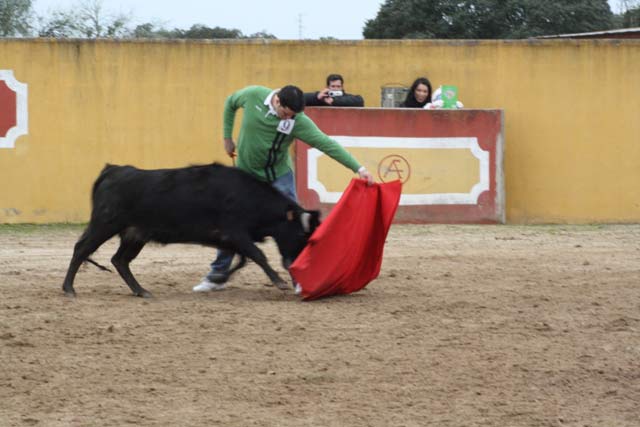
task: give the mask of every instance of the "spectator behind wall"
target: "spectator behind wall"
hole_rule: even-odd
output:
[[[344,90],[344,80],[342,76],[338,74],[330,74],[326,80],[326,87],[320,91],[304,93],[306,107],[307,106],[321,106],[344,107],[364,107],[364,99],[359,95],[348,94]]]
[[[432,87],[430,81],[424,77],[419,77],[413,82],[404,102],[400,104],[400,108],[424,108],[426,104],[431,102],[432,92]]]

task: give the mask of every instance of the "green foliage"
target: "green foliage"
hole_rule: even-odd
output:
[[[381,6],[376,18],[366,21],[363,33],[365,39],[377,38],[382,39],[421,38],[439,38],[442,24],[446,26],[444,19],[443,1],[397,0],[387,0]]]
[[[0,0],[0,37],[7,37],[20,35],[25,36],[30,33],[31,26],[30,22],[32,14],[31,10],[32,2],[31,0]]]
[[[508,38],[519,38],[542,35],[563,34],[607,30],[612,28],[612,13],[606,0],[566,0],[562,2],[550,2],[529,0],[526,8],[522,9],[522,19],[520,28],[513,28]]]
[[[177,30],[180,34],[177,38],[196,39],[236,39],[242,37],[242,32],[237,29],[229,29],[218,27],[211,28],[201,24],[196,24],[191,26],[191,28],[185,31]]]
[[[252,34],[246,37],[247,38],[266,39],[276,39],[276,37],[274,35],[267,32],[265,31],[267,30],[265,30],[255,33]]]
[[[551,34],[572,33],[611,29],[613,16],[607,0],[565,0],[561,2],[542,0],[386,0],[375,18],[366,22],[363,34],[365,38],[397,39],[406,38],[477,39],[499,39],[522,38]]]
[[[276,37],[264,31],[255,33],[249,36],[245,36],[239,29],[230,29],[219,27],[212,28],[201,24],[196,24],[187,30],[180,29],[176,28],[172,30],[168,30],[161,27],[156,29],[154,24],[150,23],[145,23],[136,27],[132,33],[132,37],[137,38],[163,38],[186,39],[230,39],[253,38],[275,39]]]

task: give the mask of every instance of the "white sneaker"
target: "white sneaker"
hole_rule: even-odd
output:
[[[201,283],[193,287],[193,291],[196,292],[203,292],[218,291],[222,290],[226,287],[224,283],[218,284],[211,282],[206,278],[204,279],[203,279]]]
[[[302,291],[301,285],[297,283],[295,283],[295,295],[300,295]]]

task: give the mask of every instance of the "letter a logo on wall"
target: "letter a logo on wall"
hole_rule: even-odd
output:
[[[411,168],[409,162],[403,157],[395,154],[387,156],[380,161],[378,165],[378,177],[383,182],[389,182],[395,180],[400,180],[404,184],[409,180],[411,173]]]
[[[13,70],[0,70],[0,148],[13,148],[16,140],[19,136],[28,134],[28,91],[27,84],[18,82],[13,75]]]

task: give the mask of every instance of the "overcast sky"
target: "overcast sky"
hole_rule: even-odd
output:
[[[262,31],[275,35],[279,39],[316,39],[329,36],[344,40],[362,39],[362,31],[366,20],[375,18],[383,0],[199,0],[101,0],[105,13],[115,14],[124,13],[130,16],[132,25],[151,22],[169,29],[177,28],[188,29],[194,24],[203,24],[207,26],[239,29],[245,36]],[[81,0],[33,0],[33,5],[38,15],[46,15],[52,10],[71,7],[79,4]],[[608,0],[613,12],[618,12],[621,0]]]
[[[305,38],[314,39],[331,36],[343,40],[362,39],[362,31],[366,20],[374,18],[384,0],[192,0],[103,0],[102,5],[105,12],[113,14],[124,13],[131,16],[133,25],[149,22],[158,23],[168,29],[178,28],[187,29],[194,24],[203,24],[210,27],[236,28],[246,35],[262,31],[275,35],[279,39],[294,39]],[[79,5],[79,0],[33,0],[33,7],[38,15],[46,15],[52,10]]]

